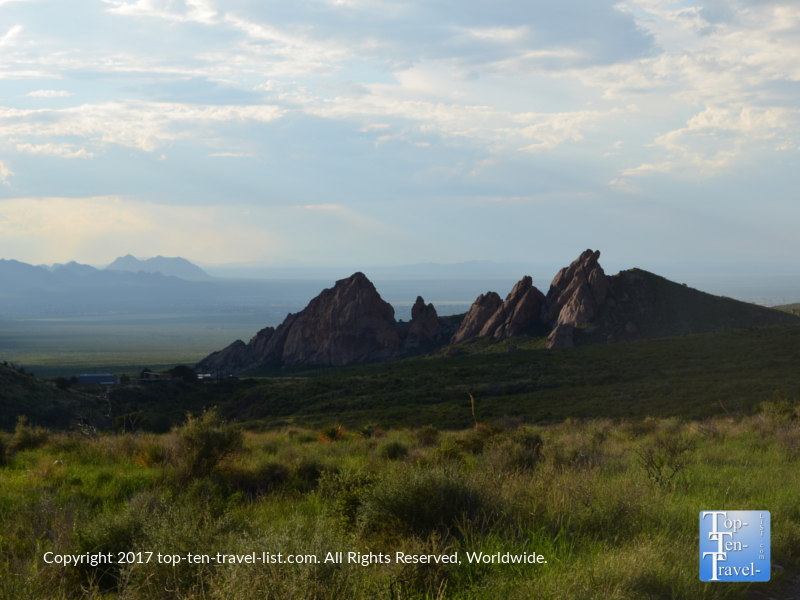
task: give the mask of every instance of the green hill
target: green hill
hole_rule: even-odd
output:
[[[53,383],[43,381],[27,374],[23,374],[10,367],[0,364],[0,429],[8,430],[13,428],[19,415],[26,415],[34,424],[57,428],[67,427],[72,419],[81,413],[82,408],[91,403],[90,398],[83,394],[72,391],[59,390]]]
[[[602,306],[599,314],[589,327],[577,331],[575,337],[576,345],[608,343],[610,335],[614,341],[676,336],[748,327],[800,323],[800,317],[789,312],[747,303],[706,293],[668,280],[652,273],[639,269],[631,269],[610,277],[616,301]],[[635,330],[628,328],[629,323]]]

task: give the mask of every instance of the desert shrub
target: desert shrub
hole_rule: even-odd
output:
[[[115,432],[119,432],[123,433],[128,432],[132,433],[137,431],[141,428],[144,418],[142,414],[138,412],[134,412],[122,415],[121,415],[114,418],[113,427]]]
[[[717,419],[711,419],[698,423],[696,426],[698,432],[703,436],[708,439],[718,443],[724,443],[728,436],[730,430],[726,426]]]
[[[315,485],[327,468],[323,463],[313,457],[305,456],[301,456],[294,464],[291,470],[291,473],[301,486],[307,487],[310,484]]]
[[[257,496],[274,491],[284,485],[290,476],[290,469],[286,464],[277,460],[272,459],[260,463],[252,468],[232,467],[225,470],[222,476],[234,487],[251,496]]]
[[[800,416],[800,403],[789,397],[786,393],[781,390],[775,390],[773,401],[767,401],[759,403],[756,407],[757,417],[755,423],[755,428],[762,436],[767,437],[771,436],[775,433],[776,429],[796,425]]]
[[[787,459],[791,461],[796,460],[800,457],[800,429],[792,427],[783,427],[775,431],[774,438],[778,445],[783,449]]]
[[[396,468],[387,473],[378,483],[367,490],[361,498],[362,504],[357,517],[358,526],[362,531],[412,534],[424,537],[437,531],[443,535],[455,533],[458,524],[464,520],[480,519],[487,511],[487,501],[480,487],[472,485],[458,470],[438,467],[426,468]]]
[[[181,477],[186,480],[208,476],[215,469],[222,459],[241,448],[243,444],[243,433],[229,424],[221,421],[215,409],[211,409],[203,412],[199,418],[188,415],[186,424],[175,430],[177,445],[177,465]]]
[[[525,432],[520,434],[501,438],[490,442],[485,453],[489,464],[496,470],[510,472],[534,470],[539,461],[541,455],[542,441],[539,435]]]
[[[408,454],[408,447],[400,442],[398,441],[390,441],[381,445],[378,450],[378,454],[383,458],[389,460],[397,460],[404,457]]]
[[[346,428],[341,424],[336,424],[322,430],[317,438],[321,441],[326,442],[333,442],[343,440],[346,434]]]
[[[19,415],[12,440],[12,446],[13,450],[17,451],[29,449],[34,449],[47,443],[49,436],[49,432],[45,429],[28,425],[26,416]]]
[[[231,506],[219,497],[225,491],[211,479],[199,479],[192,483],[192,493],[154,512],[144,524],[141,548],[158,552],[164,555],[180,555],[184,558],[177,564],[152,561],[144,568],[140,565],[130,565],[124,574],[129,592],[122,597],[143,598],[196,598],[209,597],[205,590],[213,578],[214,565],[190,563],[185,559],[188,552],[214,554],[229,549],[231,536],[242,529],[232,517]]]
[[[417,438],[421,446],[432,446],[436,444],[439,438],[439,430],[430,424],[419,429],[416,433]]]
[[[637,456],[651,486],[657,486],[663,489],[675,488],[679,483],[685,482],[686,472],[691,456],[696,446],[694,440],[684,435],[660,435],[652,442],[634,451]]]
[[[627,423],[622,426],[622,430],[630,433],[632,437],[641,437],[655,432],[658,426],[658,421],[650,416],[643,419]]]
[[[158,464],[165,462],[167,457],[167,450],[160,444],[151,440],[147,440],[140,445],[135,451],[133,455],[134,462],[145,468],[150,468]]]
[[[450,461],[458,459],[463,456],[462,447],[458,444],[456,440],[449,438],[445,438],[439,445],[434,454],[435,458],[441,461]]]
[[[363,467],[354,469],[345,469],[339,472],[328,471],[323,473],[319,481],[318,494],[330,501],[330,509],[347,528],[353,527],[356,523],[357,516],[362,504],[364,496],[375,482],[375,475]]]
[[[4,435],[0,434],[0,466],[4,466],[7,462],[9,453],[9,449]]]
[[[154,505],[146,499],[138,498],[131,500],[124,511],[103,513],[96,515],[80,524],[75,533],[75,554],[96,553],[111,554],[115,560],[118,552],[134,551],[143,537],[145,526]],[[115,587],[119,583],[120,565],[115,562],[108,564],[101,564],[93,566],[89,563],[80,563],[77,567],[85,580],[107,590]]]
[[[357,432],[361,437],[366,438],[380,437],[383,433],[383,431],[378,425],[374,423],[370,423],[359,428]]]
[[[387,585],[379,579],[373,581],[368,574],[372,569],[321,562],[329,553],[354,551],[352,539],[337,528],[331,526],[330,520],[322,516],[309,520],[296,515],[259,529],[257,533],[241,535],[231,540],[227,550],[232,553],[243,554],[252,552],[254,548],[278,549],[286,555],[314,555],[320,557],[321,563],[315,564],[301,563],[268,565],[258,568],[246,564],[229,566],[215,570],[213,586],[208,586],[199,597],[215,600],[235,600],[255,598],[313,600],[348,598],[349,599],[386,597]]]
[[[603,446],[606,436],[605,432],[596,430],[585,430],[573,429],[560,437],[548,440],[542,451],[551,466],[556,469],[573,468],[593,468],[604,463],[607,458]]]

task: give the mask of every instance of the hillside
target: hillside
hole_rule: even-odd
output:
[[[790,312],[746,303],[725,297],[715,296],[668,280],[652,273],[639,269],[631,269],[609,277],[616,301],[607,303],[601,307],[598,315],[588,327],[577,329],[575,333],[575,345],[608,343],[611,335],[613,341],[666,337],[741,328],[796,323],[800,323],[800,318]],[[634,325],[635,330],[629,329],[628,324]]]
[[[19,415],[26,415],[34,424],[57,428],[66,428],[74,418],[84,413],[88,416],[89,412],[96,409],[95,402],[91,397],[72,391],[59,390],[53,383],[46,382],[26,374],[22,374],[11,368],[0,364],[0,430],[12,429]]]

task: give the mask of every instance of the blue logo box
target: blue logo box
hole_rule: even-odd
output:
[[[760,582],[769,581],[771,568],[770,555],[770,513],[766,511],[701,511],[699,521],[700,539],[699,546],[699,575],[701,581],[728,582]]]

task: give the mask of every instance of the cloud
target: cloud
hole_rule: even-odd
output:
[[[0,182],[10,186],[10,183],[7,178],[15,173],[6,165],[4,161],[0,160]]]
[[[251,157],[256,156],[252,153],[240,153],[223,152],[219,153],[213,153],[206,156],[208,157]]]
[[[48,90],[37,90],[26,94],[27,97],[48,98],[64,97],[68,97],[74,95],[71,93],[66,91]]]
[[[131,252],[140,255],[156,254],[190,256],[213,262],[241,260],[247,256],[263,256],[276,249],[276,242],[280,237],[245,222],[231,221],[227,209],[218,207],[177,207],[124,199],[114,196],[83,198],[46,197],[0,200],[0,251],[5,254],[15,247],[36,247],[35,254],[26,258],[31,261],[48,260],[54,257],[100,262]]]
[[[83,148],[74,151],[74,146],[70,144],[60,144],[48,143],[39,145],[25,144],[17,144],[16,147],[19,152],[30,154],[34,154],[54,156],[58,156],[64,158],[90,158],[94,155]]]
[[[296,259],[320,262],[319,254],[334,247],[338,255],[348,255],[356,263],[366,247],[378,246],[382,242],[399,243],[402,237],[399,232],[375,219],[346,208],[281,206],[274,207],[240,204],[221,206],[173,206],[115,196],[82,197],[29,197],[0,200],[0,254],[35,263],[74,260],[97,263],[108,262],[124,254],[182,256],[212,264],[245,261],[274,260],[290,256]]]
[[[241,106],[231,105],[201,106],[188,104],[127,101],[90,104],[62,109],[17,109],[0,107],[0,136],[18,136],[45,137],[76,136],[100,145],[112,144],[136,148],[146,151],[153,151],[163,143],[193,135],[188,129],[192,126],[208,126],[215,123],[252,121],[266,123],[282,117],[286,112],[277,106],[265,105]]]
[[[336,210],[342,210],[341,206],[337,204],[318,204],[316,205],[310,205],[302,206],[303,209],[308,210],[323,210],[327,211]]]
[[[504,27],[464,28],[456,27],[455,30],[466,34],[476,39],[499,43],[507,43],[516,41],[521,39],[528,35],[528,28],[525,26],[517,27]]]
[[[7,33],[0,37],[0,47],[4,47],[9,46],[13,43],[15,37],[22,31],[23,27],[20,25],[14,25],[9,29]]]

